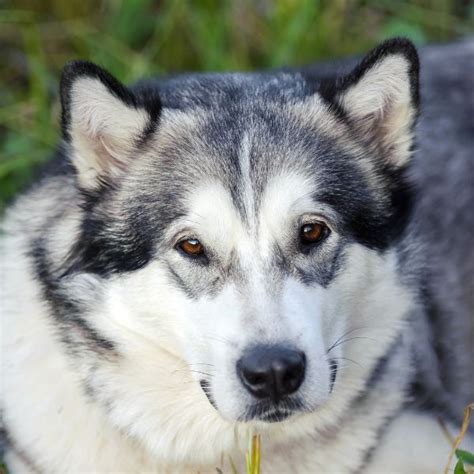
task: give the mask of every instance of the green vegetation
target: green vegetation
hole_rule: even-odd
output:
[[[99,63],[126,83],[143,76],[190,70],[247,70],[313,62],[319,59],[363,52],[384,38],[399,35],[408,36],[418,44],[433,41],[445,41],[474,32],[474,8],[470,2],[462,0],[276,0],[204,1],[178,0],[101,0],[66,1],[62,0],[17,0],[7,8],[0,9],[0,76],[2,80],[0,91],[0,211],[5,203],[18,189],[29,181],[35,168],[49,157],[58,139],[58,106],[57,87],[61,68],[69,59],[82,58]]]

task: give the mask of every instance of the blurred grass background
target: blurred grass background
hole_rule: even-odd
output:
[[[223,0],[19,0],[8,3],[0,1],[0,213],[9,198],[30,180],[35,168],[49,157],[58,140],[58,80],[62,66],[70,59],[86,59],[99,63],[123,81],[129,82],[146,75],[184,71],[252,69],[304,64],[322,59],[363,52],[385,38],[400,35],[409,37],[417,44],[448,41],[474,32],[474,3],[469,0],[421,0],[409,1],[387,0]]]

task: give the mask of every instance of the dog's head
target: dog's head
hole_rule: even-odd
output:
[[[106,363],[90,353],[86,379],[96,397],[104,399],[117,424],[157,447],[161,428],[166,422],[170,433],[191,429],[189,420],[214,415],[233,422],[290,424],[308,413],[324,413],[332,398],[347,402],[350,394],[358,391],[397,333],[407,306],[405,292],[397,277],[393,246],[405,229],[411,196],[406,177],[418,104],[418,63],[414,47],[405,40],[393,40],[372,51],[348,76],[316,83],[301,74],[194,76],[161,83],[146,82],[129,90],[97,66],[81,62],[66,66],[62,80],[63,129],[83,198],[82,220],[64,280],[86,308],[82,316],[115,349],[117,357]]]

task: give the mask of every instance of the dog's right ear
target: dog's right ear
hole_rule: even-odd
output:
[[[155,129],[160,116],[160,102],[158,97],[147,97],[146,102],[135,95],[106,71],[92,63],[84,61],[74,61],[64,67],[61,80],[62,127],[64,140],[71,146],[72,161],[77,171],[80,186],[85,189],[92,190],[120,175],[125,171],[137,148]]]

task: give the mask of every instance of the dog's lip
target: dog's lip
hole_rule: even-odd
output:
[[[209,381],[205,379],[201,379],[199,382],[200,385],[208,400],[212,406],[213,408],[217,410],[217,407],[215,401],[212,396]]]
[[[282,422],[292,416],[295,412],[292,410],[281,410],[277,408],[277,409],[267,411],[261,414],[254,419],[261,421],[272,423]]]
[[[301,399],[295,398],[297,399],[288,399],[282,403],[275,404],[268,402],[259,402],[247,407],[245,414],[241,419],[241,421],[249,422],[250,421],[261,421],[271,423],[281,422],[299,413],[307,411],[304,404]]]
[[[288,408],[284,407],[275,406],[261,412],[252,416],[245,420],[240,421],[260,421],[270,423],[275,423],[284,421],[296,414],[298,410]],[[217,407],[216,403],[212,395],[209,381],[205,379],[200,379],[199,383],[206,397],[213,408],[217,411],[219,411]]]
[[[338,370],[338,364],[336,360],[331,358],[330,363],[330,393],[332,393],[336,379]]]

